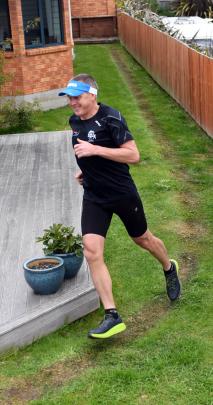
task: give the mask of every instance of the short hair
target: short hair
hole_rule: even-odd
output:
[[[90,86],[95,88],[98,89],[98,86],[96,81],[92,76],[85,73],[80,73],[82,74],[79,74],[75,76],[74,76],[72,80],[79,81],[89,84]]]

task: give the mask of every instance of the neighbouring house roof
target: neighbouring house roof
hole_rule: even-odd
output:
[[[213,47],[213,19],[207,18],[204,19],[196,16],[192,17],[163,17],[162,20],[165,25],[173,31],[171,32],[176,32],[178,39],[183,40],[189,41],[193,41],[202,48]]]
[[[192,16],[190,17],[162,17],[162,20],[164,24],[172,27],[172,26],[176,25],[180,26],[185,25],[198,25],[196,24],[204,25],[213,23],[213,19],[211,18],[203,18],[196,16]]]

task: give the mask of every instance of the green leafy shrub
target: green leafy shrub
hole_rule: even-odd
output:
[[[36,242],[43,242],[43,251],[45,255],[56,254],[74,253],[79,256],[82,255],[82,248],[83,248],[81,235],[77,234],[76,236],[74,233],[74,227],[68,227],[61,224],[54,224],[48,228],[44,230],[43,236],[36,238]]]
[[[21,103],[16,102],[14,98],[6,101],[2,97],[0,104],[0,134],[4,134],[16,132],[24,132],[31,131],[34,127],[38,111],[39,113],[39,105],[37,101],[31,103],[22,101]],[[0,98],[2,94],[3,85],[11,79],[11,75],[6,73],[4,68],[5,58],[5,54],[4,50],[0,49]]]
[[[179,16],[199,16],[205,18],[212,18],[213,16],[213,4],[212,0],[180,0],[176,11],[176,15]]]
[[[18,103],[14,100],[10,100],[5,102],[0,105],[0,119],[1,133],[20,132],[26,132],[32,130],[34,126],[39,108],[38,102],[31,103],[25,102]]]
[[[159,7],[158,1],[156,0],[116,0],[117,7],[120,9],[127,10],[128,10],[128,14],[129,13],[136,18],[139,18],[140,16],[141,11],[146,8],[148,8],[153,11],[156,12],[158,11]]]
[[[154,6],[154,0],[151,3],[151,0],[147,1],[143,0],[117,0],[116,3],[119,8],[129,15],[134,18],[142,21],[156,29],[160,30],[167,33],[172,36],[175,36],[171,29],[166,27],[164,23],[163,25],[162,19],[157,13],[159,7],[158,6]],[[155,12],[152,10],[154,10],[157,12]]]

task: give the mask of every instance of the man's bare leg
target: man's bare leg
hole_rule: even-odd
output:
[[[164,244],[160,239],[156,237],[148,230],[143,234],[143,235],[137,238],[133,238],[134,242],[144,249],[149,251],[162,265],[163,269],[166,271],[170,269],[171,265],[171,264],[166,248]]]
[[[92,234],[87,234],[83,237],[84,249],[84,254],[88,262],[93,282],[103,304],[105,311],[105,316],[103,322],[96,328],[89,331],[88,335],[90,338],[103,339],[108,338],[112,336],[125,330],[126,327],[118,313],[116,309],[114,300],[112,292],[112,283],[110,275],[106,265],[104,261],[104,245],[105,241],[104,237],[98,235]]]
[[[112,283],[110,275],[106,265],[104,261],[104,250],[105,238],[99,235],[93,234],[86,234],[83,238],[84,250],[84,254],[89,265],[90,270],[93,282],[96,289],[100,297],[102,303],[105,309],[110,308],[115,308],[115,304],[112,292]]]
[[[164,243],[160,239],[155,237],[148,229],[143,235],[137,238],[133,238],[134,242],[144,249],[149,251],[161,264],[163,268],[166,280],[166,286],[167,294],[171,301],[175,301],[180,295],[181,291],[181,287],[180,282],[178,276],[178,269],[179,267],[177,262],[173,259],[170,260],[166,249]]]

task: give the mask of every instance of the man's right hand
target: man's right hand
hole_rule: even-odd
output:
[[[75,174],[75,178],[81,186],[82,184],[83,186],[83,173],[80,171]]]

